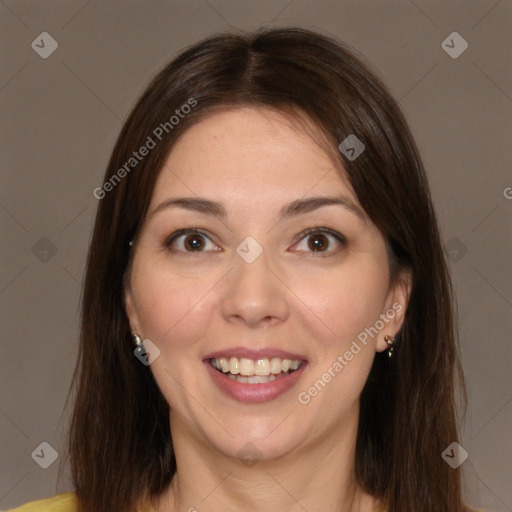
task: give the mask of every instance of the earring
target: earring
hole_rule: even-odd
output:
[[[142,340],[141,339],[137,334],[133,334],[133,341],[135,346],[137,347],[141,345],[142,344]]]
[[[390,335],[386,335],[384,338],[389,347],[388,352],[388,357],[392,358],[392,354],[394,349],[395,339],[394,337]]]
[[[129,247],[133,247],[134,243],[133,244],[133,240],[129,242]]]

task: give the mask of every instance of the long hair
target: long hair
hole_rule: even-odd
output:
[[[444,449],[457,439],[456,394],[459,385],[465,406],[464,383],[460,363],[451,284],[425,172],[414,140],[399,107],[378,77],[351,48],[333,38],[299,28],[264,29],[253,33],[229,33],[212,36],[184,50],[153,79],[127,118],[113,150],[101,187],[93,193],[100,200],[88,256],[82,300],[81,336],[77,364],[73,378],[74,406],[70,423],[68,449],[75,488],[81,512],[135,512],[137,503],[164,492],[176,471],[169,422],[169,407],[150,371],[134,357],[132,339],[123,299],[125,279],[130,263],[129,242],[136,237],[147,211],[155,183],[172,146],[186,129],[216,109],[252,105],[308,118],[328,142],[330,151],[344,167],[363,208],[388,242],[399,268],[410,270],[413,284],[405,317],[392,360],[378,352],[360,399],[360,417],[357,437],[355,474],[361,487],[387,504],[389,512],[463,512],[460,469],[453,469],[440,457]],[[356,159],[345,158],[337,147],[351,134],[364,143],[365,151]]]

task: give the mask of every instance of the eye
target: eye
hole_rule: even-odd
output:
[[[316,252],[334,252],[328,250],[332,244],[332,239],[334,239],[333,243],[344,246],[346,243],[346,238],[341,234],[328,228],[319,227],[315,228],[311,228],[301,233],[301,242],[295,246],[302,250]]]
[[[194,228],[188,228],[184,229],[180,229],[169,236],[165,242],[165,246],[169,248],[173,252],[202,252],[214,250],[215,251],[219,250],[211,241],[207,235]],[[210,241],[212,247],[208,247],[207,240]]]

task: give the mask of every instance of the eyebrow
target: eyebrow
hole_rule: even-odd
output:
[[[283,206],[280,211],[279,216],[279,220],[283,220],[310,212],[322,207],[333,205],[338,205],[357,215],[361,220],[366,221],[366,216],[363,210],[349,199],[342,196],[336,197],[318,196],[309,198],[295,200]],[[164,201],[157,206],[150,215],[150,218],[162,211],[172,208],[181,208],[199,213],[213,216],[223,220],[227,218],[227,213],[226,209],[222,203],[203,198],[191,197],[182,197],[178,198],[170,198]]]

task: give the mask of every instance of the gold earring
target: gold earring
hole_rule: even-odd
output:
[[[139,346],[142,344],[142,340],[141,339],[137,334],[133,334],[133,337],[134,345],[138,347]]]
[[[386,335],[384,338],[389,347],[388,352],[388,357],[392,358],[393,348],[394,350],[395,339],[394,337],[390,335]]]

